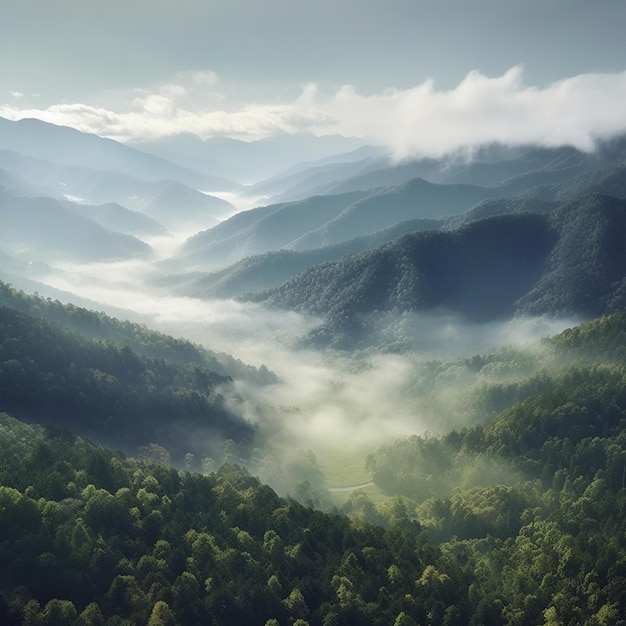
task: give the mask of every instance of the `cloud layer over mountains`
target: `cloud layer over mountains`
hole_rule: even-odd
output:
[[[78,103],[63,103],[39,109],[10,105],[0,106],[0,116],[12,119],[31,117],[124,141],[139,141],[187,132],[206,138],[222,135],[248,140],[260,139],[279,133],[311,132],[318,135],[336,134],[361,138],[366,142],[384,145],[399,159],[414,156],[439,156],[493,142],[516,145],[535,144],[550,146],[571,145],[583,150],[592,150],[596,140],[609,138],[626,130],[626,72],[576,75],[544,86],[525,85],[521,66],[515,66],[496,78],[473,70],[454,88],[441,90],[432,79],[410,88],[363,94],[349,84],[328,95],[313,84],[305,86],[297,98],[235,105],[235,94],[212,72],[178,73],[171,81],[151,89],[135,90],[127,100],[131,106],[115,109]]]

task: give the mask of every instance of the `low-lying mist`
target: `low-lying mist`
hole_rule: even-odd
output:
[[[258,437],[251,450],[230,452],[228,458],[248,465],[251,471],[283,493],[292,493],[304,479],[319,486],[339,487],[325,480],[316,461],[332,458],[335,466],[343,457],[348,465],[358,455],[364,481],[370,478],[364,467],[366,455],[395,440],[412,434],[439,433],[482,419],[474,391],[482,385],[516,377],[510,367],[492,363],[478,371],[468,366],[466,357],[493,351],[508,345],[537,354],[536,340],[578,323],[568,319],[524,318],[482,324],[465,322],[460,316],[443,312],[387,315],[378,332],[377,343],[396,346],[396,351],[372,347],[355,353],[325,349],[303,348],[300,339],[322,322],[293,312],[270,310],[258,304],[226,300],[205,300],[177,297],[148,285],[156,270],[146,262],[133,261],[90,265],[62,265],[45,277],[45,283],[103,304],[101,309],[119,317],[119,308],[132,312],[133,319],[143,321],[148,327],[190,340],[258,367],[264,365],[279,377],[278,383],[264,385],[238,379],[222,390],[231,408],[255,425]],[[208,440],[204,470],[209,470],[219,444]],[[404,349],[397,350],[399,336]]]

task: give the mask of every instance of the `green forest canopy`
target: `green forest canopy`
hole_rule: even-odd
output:
[[[380,449],[366,460],[377,484],[390,498],[378,510],[363,492],[355,492],[341,512],[326,513],[278,496],[239,466],[229,464],[206,476],[162,464],[168,459],[152,453],[141,462],[96,445],[63,429],[26,424],[4,413],[0,418],[0,522],[1,526],[0,613],[3,623],[62,624],[278,624],[621,624],[626,611],[626,439],[624,418],[626,407],[626,314],[618,313],[570,330],[543,342],[539,370],[522,357],[520,365],[527,374],[506,383],[504,408],[480,423],[435,436],[413,436]],[[2,380],[5,404],[12,398],[14,410],[23,410],[29,396],[7,380],[29,368],[38,375],[22,377],[20,384],[39,385],[37,393],[49,393],[64,382],[97,385],[84,373],[91,369],[115,378],[117,391],[128,385],[128,398],[152,393],[147,386],[135,395],[136,376],[158,375],[185,398],[205,376],[219,377],[199,365],[174,367],[172,363],[142,356],[107,341],[86,344],[84,337],[38,318],[3,306]],[[512,351],[468,359],[466,365],[480,370],[491,362],[521,359]],[[37,342],[51,336],[61,349],[32,358]],[[484,393],[504,393],[493,383]],[[42,408],[30,404],[31,421]],[[86,358],[102,360],[100,369]],[[72,361],[81,363],[70,376]]]

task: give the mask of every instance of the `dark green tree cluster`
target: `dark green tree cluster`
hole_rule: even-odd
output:
[[[467,589],[456,588],[446,572],[439,571],[441,555],[428,541],[419,524],[400,512],[390,529],[364,525],[357,529],[346,516],[326,514],[280,497],[236,465],[224,465],[216,475],[200,476],[161,465],[146,465],[111,452],[64,432],[52,432],[0,415],[0,521],[3,531],[0,541],[0,622],[8,624],[113,624],[392,624],[399,618],[424,622],[434,606],[458,615],[466,599]]]
[[[590,318],[616,311],[626,306],[626,293],[624,279],[626,272],[626,199],[605,195],[583,195],[553,211],[550,216],[552,225],[559,233],[558,243],[552,251],[541,279],[518,303],[520,310],[533,313],[559,313],[584,315]]]
[[[346,347],[372,333],[368,323],[363,323],[369,315],[387,311],[398,313],[444,307],[476,320],[487,320],[511,314],[514,310],[513,303],[527,292],[540,276],[546,259],[557,237],[544,217],[535,215],[512,215],[493,217],[468,224],[454,231],[422,231],[405,235],[376,249],[314,266],[275,289],[256,295],[254,299],[268,302],[273,305],[325,316],[328,323],[315,333],[318,341],[341,347]]]
[[[523,399],[482,424],[435,436],[416,436],[395,442],[369,457],[367,463],[378,485],[390,495],[406,497],[405,504],[419,519],[468,588],[471,618],[466,624],[622,624],[626,609],[626,366],[623,356],[626,316],[620,313],[565,332],[543,345],[555,364],[569,358],[570,364],[541,371],[519,387],[526,388]]]
[[[534,215],[496,216],[471,223],[456,231],[444,232],[420,231],[403,236],[376,249],[315,266],[280,287],[259,296],[281,306],[327,315],[344,307],[355,313],[365,314],[375,308],[382,311],[390,309],[418,309],[446,306],[480,319],[491,318],[512,310],[512,302],[524,293],[539,276],[545,259],[556,239],[545,218]]]
[[[352,349],[377,342],[376,328],[381,312],[431,311],[439,307],[478,321],[501,319],[519,313],[525,314],[576,315],[591,318],[617,311],[626,306],[626,199],[597,193],[580,195],[555,204],[548,211],[542,202],[535,210],[530,202],[529,213],[517,213],[515,207],[499,206],[502,214],[450,222],[444,230],[412,232],[374,249],[313,266],[279,286],[250,297],[271,305],[324,317],[324,324],[313,331],[310,339],[316,343],[343,349]]]
[[[207,368],[225,376],[254,380],[259,383],[268,383],[275,382],[277,377],[264,366],[258,368],[248,365],[228,354],[213,351],[182,338],[177,338],[149,329],[145,325],[111,317],[103,312],[94,311],[72,304],[28,294],[0,281],[0,304],[16,310],[58,325],[99,341],[110,341],[121,347],[128,347],[139,355],[152,359],[160,359],[176,365],[195,365]]]
[[[236,440],[243,440],[252,434],[251,426],[227,408],[224,399],[218,392],[219,385],[229,383],[228,379],[200,365],[179,365],[160,359],[149,359],[111,341],[95,341],[57,325],[4,306],[0,307],[0,409],[30,421],[51,423],[70,428],[75,432],[132,452],[138,446],[154,442],[169,448],[175,461],[181,463],[186,451],[203,456],[213,441],[224,436]]]

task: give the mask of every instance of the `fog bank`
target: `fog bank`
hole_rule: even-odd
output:
[[[144,263],[134,262],[80,266],[62,266],[64,271],[46,277],[50,284],[102,303],[104,307],[121,307],[135,311],[149,327],[205,345],[209,349],[228,353],[248,364],[267,367],[278,375],[280,382],[266,387],[237,380],[227,392],[233,408],[257,426],[262,437],[285,449],[372,449],[403,436],[426,432],[444,432],[448,428],[461,425],[463,396],[477,379],[453,361],[431,386],[423,384],[433,360],[446,360],[494,351],[503,346],[523,346],[577,324],[574,319],[524,318],[481,324],[467,322],[457,315],[442,312],[405,314],[385,327],[391,341],[399,335],[410,339],[411,349],[403,353],[386,353],[371,349],[355,354],[330,350],[315,350],[298,347],[298,341],[321,322],[292,312],[269,310],[260,305],[229,300],[203,300],[170,296],[166,291],[145,287],[145,280],[151,271]]]

